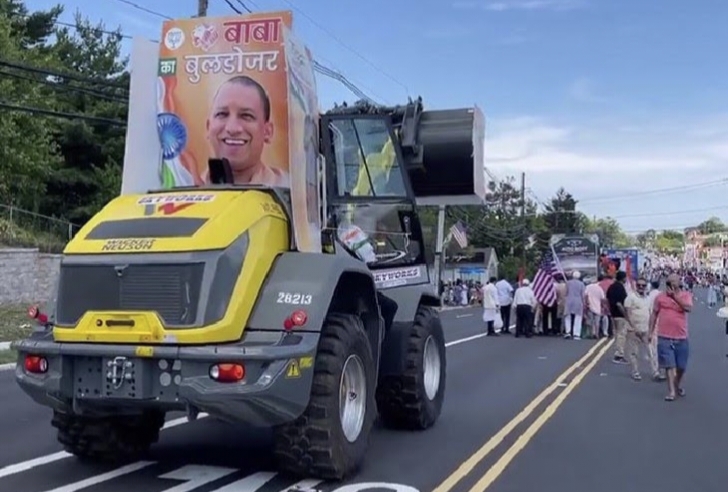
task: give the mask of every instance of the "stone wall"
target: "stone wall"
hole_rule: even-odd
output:
[[[0,249],[0,304],[29,304],[37,302],[44,302],[50,299],[58,277],[61,255],[41,253],[36,249]]]

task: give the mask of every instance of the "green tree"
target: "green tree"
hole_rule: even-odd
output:
[[[58,73],[70,75],[56,79],[56,106],[63,112],[119,121],[126,121],[129,76],[125,71],[126,61],[120,58],[121,34],[109,34],[103,23],[94,25],[77,13],[75,17],[75,30],[64,26],[55,30],[56,40],[54,45],[55,69]],[[119,126],[80,119],[70,119],[56,122],[56,140],[64,163],[51,174],[48,185],[49,195],[44,204],[44,213],[50,214],[54,210],[64,210],[65,217],[73,222],[84,223],[106,203],[120,192],[124,149],[125,129]]]
[[[717,217],[710,217],[710,218],[700,223],[697,228],[701,234],[705,235],[712,234],[720,232],[725,232],[726,228],[725,224]]]
[[[723,245],[723,241],[720,237],[716,235],[717,236],[712,236],[708,237],[704,240],[703,245],[707,247],[719,247]]]
[[[584,223],[584,232],[598,234],[601,246],[621,248],[636,246],[636,240],[632,238],[624,232],[618,222],[614,219],[610,217],[600,218],[591,219],[585,218]]]
[[[582,233],[586,224],[587,217],[582,213],[578,212],[576,208],[578,203],[576,199],[562,187],[557,192],[555,196],[546,204],[543,216],[543,220],[547,230],[551,234],[565,234]]]
[[[46,183],[50,175],[61,161],[53,137],[53,130],[43,118],[30,113],[3,108],[0,121],[0,202],[32,210],[38,210],[42,199],[46,193]],[[48,53],[33,47],[50,34],[42,30],[43,24],[40,20],[46,19],[54,14],[36,14],[30,17],[18,17],[26,15],[17,2],[3,0],[0,4],[0,58],[29,64],[44,63]],[[3,66],[0,71],[3,75],[0,79],[0,93],[4,102],[19,106],[34,106],[42,96],[41,89],[28,74]],[[26,19],[22,23],[19,18]],[[31,19],[41,19],[35,22]]]
[[[657,235],[656,231],[654,229],[650,229],[646,231],[637,235],[636,238],[637,245],[642,248],[650,249],[654,248]]]
[[[470,227],[473,243],[479,247],[491,247],[495,248],[502,265],[507,264],[510,257],[516,258],[515,263],[521,265],[525,257],[526,264],[533,262],[536,253],[533,244],[537,236],[544,233],[545,229],[543,222],[537,211],[537,203],[527,198],[523,204],[520,189],[514,177],[508,177],[498,182],[490,182],[485,205],[476,209],[471,208],[470,214],[479,217]],[[521,205],[525,214],[521,215]]]
[[[63,10],[62,6],[58,5],[46,11],[29,12],[23,1],[15,0],[0,0],[0,16],[8,19],[10,31],[21,49],[25,50],[32,49],[45,54],[49,51],[47,43],[49,36],[53,33],[54,25]],[[9,53],[2,51],[2,55],[6,57]]]
[[[536,202],[525,200],[524,217],[521,217],[521,194],[512,177],[508,177],[497,183],[491,182],[483,205],[460,206],[447,206],[445,226],[445,236],[448,235],[450,227],[458,221],[462,222],[468,230],[469,249],[494,247],[502,265],[515,264],[520,266],[524,255],[524,243],[526,263],[533,263],[536,250],[532,245],[536,235],[544,233],[545,229],[537,210]],[[419,214],[425,235],[427,251],[435,251],[438,207],[421,207]],[[460,249],[452,241],[448,248],[451,252]]]
[[[655,247],[658,251],[665,253],[678,253],[684,250],[684,236],[682,232],[671,230],[666,230],[656,234]]]

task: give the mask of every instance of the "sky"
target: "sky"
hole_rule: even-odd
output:
[[[365,0],[241,0],[254,11],[293,10],[294,28],[320,63],[338,71],[376,101],[391,104],[406,102],[408,96],[422,96],[427,110],[479,106],[486,115],[485,167],[498,179],[525,174],[530,198],[546,203],[562,186],[579,200],[578,208],[590,216],[617,218],[626,232],[635,233],[648,229],[683,229],[715,215],[728,223],[728,31],[728,2],[722,0]],[[93,21],[102,20],[109,29],[120,27],[125,34],[160,39],[162,18],[133,7],[128,2],[171,17],[187,17],[196,14],[197,0],[67,0],[63,21],[71,21],[77,8]],[[319,99],[322,109],[355,98],[341,83],[318,76]],[[235,14],[224,0],[209,0],[209,16]],[[29,9],[46,8],[59,2],[48,0],[28,0]]]

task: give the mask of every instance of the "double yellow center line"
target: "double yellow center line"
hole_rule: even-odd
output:
[[[532,415],[545,400],[560,387],[563,387],[568,377],[576,370],[582,368],[571,380],[563,390],[519,437],[513,445],[505,451],[501,457],[476,483],[468,492],[484,492],[502,474],[511,462],[533,437],[544,424],[553,416],[558,408],[593,368],[612,345],[612,340],[603,339],[598,342],[583,356],[561,374],[517,415],[487,442],[464,462],[432,492],[451,492],[457,484],[467,476],[519,425]],[[589,363],[584,365],[591,358]]]

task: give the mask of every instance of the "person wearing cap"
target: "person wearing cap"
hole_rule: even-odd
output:
[[[654,307],[650,321],[650,339],[657,336],[658,361],[661,368],[665,369],[667,377],[668,393],[665,397],[665,401],[673,401],[678,396],[685,396],[685,391],[682,385],[683,379],[687,366],[689,355],[688,326],[688,313],[692,311],[693,303],[693,296],[691,292],[682,289],[680,285],[680,277],[676,274],[669,274],[666,283],[666,292],[661,293],[655,300]]]
[[[534,309],[538,302],[527,278],[522,280],[521,286],[516,289],[513,299],[513,303],[516,308],[516,331],[515,336],[519,337],[523,335],[530,339],[533,335],[534,323]]]

